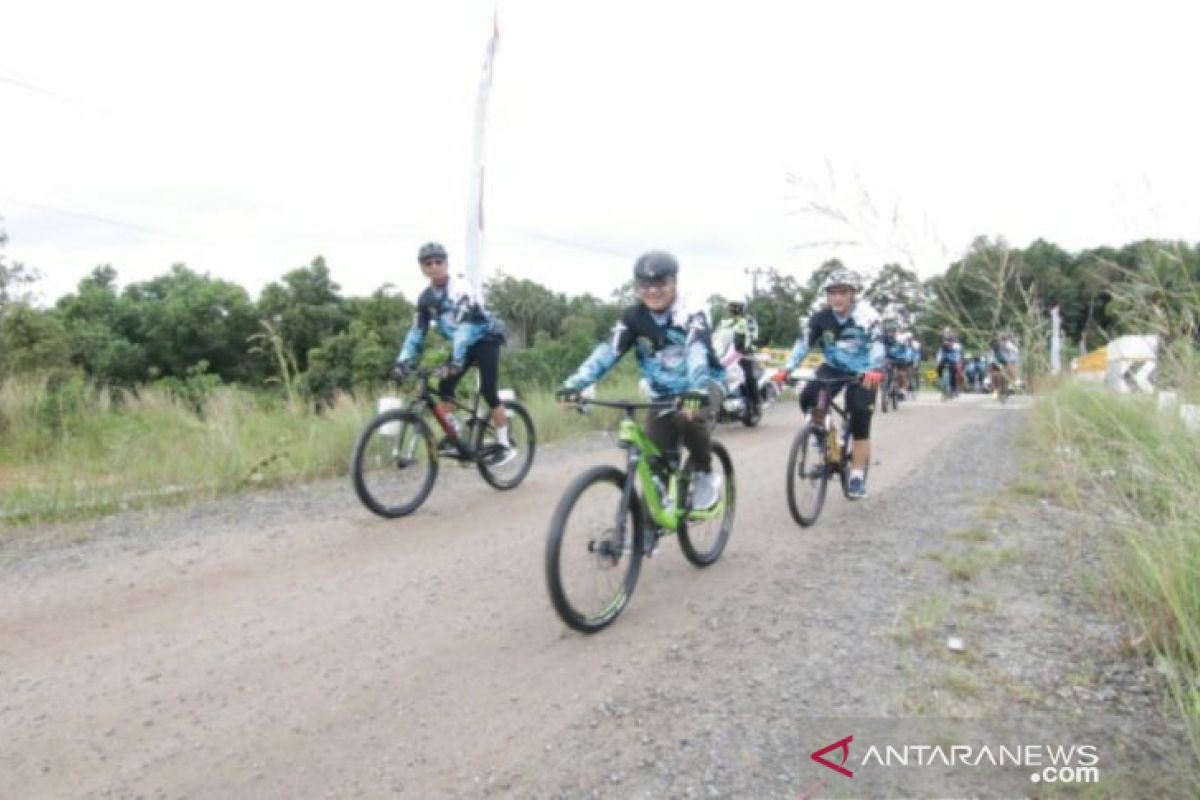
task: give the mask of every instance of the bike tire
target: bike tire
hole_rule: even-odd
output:
[[[399,518],[412,513],[427,499],[436,481],[438,470],[437,452],[432,431],[420,415],[403,409],[395,409],[379,414],[368,423],[360,433],[352,452],[350,471],[355,492],[364,506],[377,515],[389,519]],[[426,465],[426,474],[418,486],[416,494],[407,502],[396,505],[390,505],[376,498],[367,483],[364,471],[364,457],[372,436],[388,423],[412,426],[424,441],[427,451],[431,456]]]
[[[696,567],[706,567],[716,562],[722,554],[730,538],[736,509],[736,481],[732,460],[726,448],[719,442],[712,441],[712,457],[720,462],[724,477],[723,490],[724,494],[725,510],[721,520],[721,527],[715,541],[709,549],[703,550],[697,547],[689,532],[687,519],[681,520],[678,531],[680,547],[686,559]],[[688,463],[684,468],[690,470],[692,459],[689,454]]]
[[[630,559],[620,592],[600,615],[592,615],[578,610],[571,603],[564,585],[561,567],[563,540],[572,509],[586,490],[593,485],[608,482],[621,489],[626,479],[626,473],[616,467],[604,465],[590,468],[580,475],[570,484],[556,507],[548,532],[545,559],[547,586],[552,604],[557,615],[569,627],[584,634],[593,634],[607,627],[617,618],[627,605],[636,585],[640,572],[644,540],[644,526],[641,501],[635,496],[631,498],[628,511],[633,539],[630,553],[621,557]]]
[[[810,422],[800,430],[794,439],[788,458],[786,488],[789,509],[794,520],[802,527],[808,527],[814,524],[819,517],[827,495],[829,476],[828,452],[826,446],[824,429],[815,428]],[[796,482],[798,475],[798,469],[802,467],[808,472],[810,468],[807,463],[797,463],[801,460],[800,453],[804,452],[806,460],[809,449],[806,445],[810,437],[816,437],[817,451],[820,455],[820,477],[815,498],[810,508],[801,509],[796,498]]]
[[[485,481],[494,488],[504,491],[517,487],[528,474],[532,466],[536,449],[536,433],[532,418],[523,405],[515,401],[504,401],[503,403],[510,416],[510,428],[512,416],[520,419],[527,433],[526,440],[518,457],[525,459],[514,476],[506,478],[501,477],[490,466],[482,461],[476,461],[477,469]],[[489,419],[485,430],[493,428]]]

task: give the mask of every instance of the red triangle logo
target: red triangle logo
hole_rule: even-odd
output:
[[[844,768],[849,756],[849,745],[853,740],[852,734],[811,754],[813,760],[847,777],[853,778],[853,771]],[[840,750],[842,755],[840,764],[836,764],[823,757],[834,750]]]

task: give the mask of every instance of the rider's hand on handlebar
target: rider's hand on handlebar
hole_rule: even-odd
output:
[[[882,372],[879,370],[869,370],[862,375],[862,384],[869,389],[874,389],[882,382],[883,376]]]
[[[772,380],[776,382],[785,382],[790,378],[790,372],[784,369],[778,369],[771,377]]]
[[[555,391],[555,397],[559,404],[560,408],[565,409],[580,402],[581,398],[581,394],[579,390],[573,389],[568,387],[562,386]]]
[[[403,381],[413,370],[413,363],[406,361],[394,363],[388,370],[387,376],[390,380]]]
[[[702,409],[706,406],[709,400],[709,396],[706,392],[694,391],[689,391],[678,398],[680,411],[686,419],[691,420],[695,419],[702,413]]]

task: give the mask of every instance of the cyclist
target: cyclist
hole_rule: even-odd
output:
[[[946,326],[943,331],[943,339],[937,355],[937,369],[940,380],[945,372],[949,374],[949,393],[951,397],[956,396],[958,392],[958,373],[962,358],[963,349],[953,328]]]
[[[453,421],[451,400],[459,381],[469,366],[477,366],[479,371],[480,393],[489,406],[499,448],[490,461],[498,467],[509,462],[518,455],[510,442],[506,410],[498,395],[498,378],[501,346],[505,342],[504,323],[484,308],[481,301],[472,298],[464,281],[450,275],[447,250],[438,242],[429,242],[419,248],[417,258],[421,271],[430,282],[418,298],[414,322],[406,336],[401,350],[389,374],[398,381],[413,371],[421,358],[428,329],[434,321],[438,330],[451,344],[451,355],[441,369],[438,393],[442,401],[438,407]],[[446,438],[439,444],[439,454],[446,455],[457,453],[457,445]]]
[[[810,349],[818,345],[822,346],[824,362],[816,372],[817,381],[809,381],[800,394],[800,408],[807,415],[816,404],[821,387],[826,386],[831,398],[845,388],[850,430],[854,440],[847,496],[855,499],[867,497],[866,470],[870,457],[870,429],[876,390],[882,378],[881,368],[885,351],[880,341],[877,321],[870,305],[855,301],[862,282],[856,272],[840,269],[828,278],[823,288],[828,305],[809,319],[808,330],[798,338],[786,364],[775,377],[782,380],[798,365]]]
[[[727,307],[728,317],[721,322],[722,329],[733,329],[733,347],[740,355],[738,362],[744,376],[744,383],[749,413],[752,417],[760,403],[758,380],[755,363],[752,357],[758,325],[746,313],[746,304],[741,301],[730,301]]]
[[[1000,335],[993,339],[990,346],[991,352],[993,374],[1002,369],[1005,374],[1007,386],[1010,393],[1016,379],[1016,365],[1019,359],[1019,348],[1012,333],[1004,330]]]
[[[983,392],[984,379],[986,372],[982,357],[974,355],[970,352],[966,352],[964,356],[965,360],[964,373],[966,381],[966,387],[973,392]]]
[[[693,509],[710,509],[719,501],[722,477],[711,470],[711,445],[708,420],[721,403],[724,372],[713,351],[707,312],[691,309],[678,293],[677,280],[679,266],[675,256],[663,251],[649,251],[636,260],[633,272],[638,303],[623,310],[608,339],[602,342],[556,392],[560,400],[578,400],[581,391],[601,379],[629,349],[636,349],[638,363],[652,400],[683,398],[685,407],[678,413],[663,416],[652,410],[645,428],[649,439],[664,452],[676,448],[681,438],[695,462]],[[697,400],[707,404],[699,409],[693,407]]]
[[[897,320],[890,318],[884,321],[882,342],[887,360],[893,367],[898,392],[902,397],[908,387],[908,377],[912,364],[913,352],[909,344],[910,338],[907,332],[902,331]]]
[[[912,353],[912,388],[914,392],[919,391],[921,380],[922,344],[919,339],[913,336],[910,341],[910,346]]]

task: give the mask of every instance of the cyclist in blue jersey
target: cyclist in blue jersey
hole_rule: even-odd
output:
[[[707,311],[689,306],[677,292],[679,265],[673,254],[654,250],[639,257],[633,268],[638,303],[623,310],[608,339],[602,342],[556,392],[563,401],[577,399],[581,391],[599,380],[631,349],[635,350],[640,371],[648,385],[652,401],[680,398],[705,402],[703,407],[665,416],[651,411],[645,429],[650,439],[663,451],[674,449],[681,438],[697,465],[694,480],[693,508],[708,509],[715,505],[721,494],[721,476],[711,470],[710,418],[722,402],[724,371],[713,350]]]
[[[440,409],[453,420],[451,399],[461,378],[469,366],[477,366],[479,371],[480,393],[489,406],[498,444],[502,446],[491,463],[499,467],[518,455],[510,443],[506,409],[499,398],[498,381],[501,347],[505,340],[504,323],[483,307],[481,299],[472,299],[464,281],[450,275],[447,251],[440,243],[430,242],[418,249],[418,265],[430,284],[419,295],[414,321],[404,340],[402,348],[389,374],[398,381],[414,371],[422,355],[428,330],[432,323],[451,344],[451,355],[441,370],[438,392],[443,401]],[[444,454],[457,452],[455,444],[443,439],[438,450]]]
[[[885,319],[883,329],[882,344],[884,348],[887,361],[893,364],[897,390],[904,397],[909,385],[909,375],[913,364],[914,352],[910,345],[910,338],[907,332],[901,330],[898,320],[892,319]]]
[[[842,269],[829,277],[823,289],[828,305],[809,319],[807,332],[798,338],[785,366],[775,377],[783,380],[813,347],[821,346],[824,359],[815,376],[825,382],[831,397],[845,388],[850,430],[854,440],[851,458],[851,474],[847,486],[847,496],[855,499],[867,497],[866,470],[870,457],[870,429],[877,387],[882,379],[881,369],[885,353],[880,339],[878,320],[868,304],[856,302],[862,281],[856,272]],[[807,415],[815,406],[822,384],[811,380],[800,393],[800,409]]]
[[[948,373],[949,393],[951,397],[958,394],[958,371],[963,358],[963,348],[954,329],[950,327],[946,327],[943,332],[943,340],[937,354],[937,367],[939,378]]]

